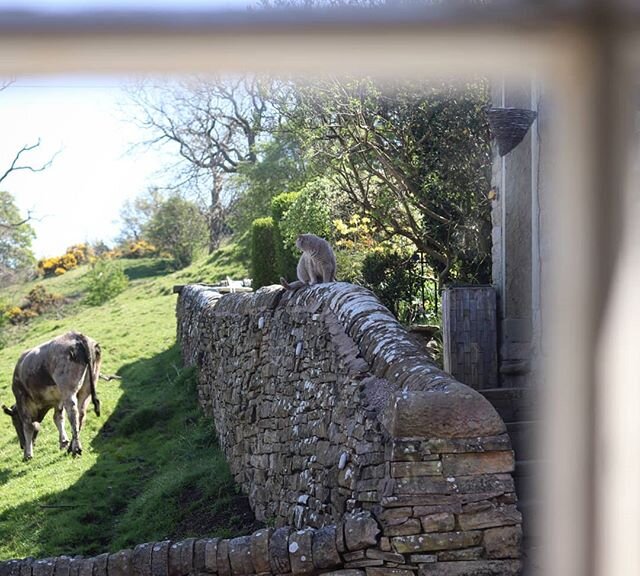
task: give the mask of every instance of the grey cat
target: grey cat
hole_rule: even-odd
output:
[[[283,287],[289,290],[295,290],[304,286],[320,283],[336,281],[336,259],[331,245],[324,239],[313,234],[300,234],[296,241],[296,247],[303,251],[297,266],[297,274],[298,280],[289,284],[282,276],[280,280]]]

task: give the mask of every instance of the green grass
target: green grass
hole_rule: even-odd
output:
[[[99,308],[82,305],[83,269],[43,282],[47,289],[73,299],[68,306],[47,317],[37,318],[25,327],[10,328],[8,345],[0,351],[0,402],[13,404],[10,382],[15,361],[23,350],[73,328],[86,333],[100,341],[103,352],[103,373],[121,375],[121,380],[98,383],[103,412],[100,418],[89,412],[81,437],[84,453],[75,459],[58,450],[57,433],[50,414],[45,418],[32,461],[25,463],[8,416],[0,427],[0,559],[67,554],[89,555],[127,547],[146,541],[208,535],[230,536],[256,529],[245,498],[239,495],[217,444],[212,421],[201,414],[196,399],[194,371],[182,367],[175,340],[175,298],[171,286],[195,281],[211,283],[228,275],[237,278],[246,276],[246,270],[238,261],[238,248],[232,244],[211,257],[198,261],[185,270],[170,273],[166,262],[151,259],[123,261],[131,283],[126,291]],[[34,283],[14,288],[10,296],[15,299],[28,292]]]

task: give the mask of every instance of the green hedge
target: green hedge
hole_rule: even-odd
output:
[[[297,192],[281,193],[274,197],[271,202],[271,210],[274,223],[274,236],[276,249],[275,253],[277,270],[280,275],[291,281],[295,280],[297,276],[296,268],[299,257],[299,252],[292,247],[285,245],[281,228],[281,221],[296,200],[301,195]]]
[[[276,249],[275,226],[273,218],[269,217],[263,217],[253,221],[251,227],[251,253],[252,285],[254,289],[279,282],[279,277],[276,260]]]

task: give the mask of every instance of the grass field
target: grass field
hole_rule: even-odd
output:
[[[239,262],[238,249],[232,245],[182,271],[170,273],[162,260],[132,260],[123,262],[131,284],[126,291],[99,308],[82,305],[83,268],[42,282],[48,290],[65,295],[69,303],[48,316],[35,319],[30,324],[6,331],[7,345],[0,352],[0,403],[13,404],[10,382],[16,359],[23,350],[70,329],[83,331],[100,342],[103,352],[103,373],[120,375],[121,380],[99,383],[98,390],[103,405],[100,419],[90,411],[81,434],[84,455],[74,459],[58,449],[56,432],[51,413],[45,418],[32,461],[25,463],[9,417],[2,416],[0,427],[0,559],[67,554],[92,555],[150,541],[202,535],[235,535],[257,528],[245,500],[237,491],[217,444],[212,422],[202,416],[196,402],[194,371],[182,367],[175,339],[175,300],[172,285],[193,282],[212,282],[228,275],[238,279],[248,273]],[[3,296],[15,300],[32,288],[33,283],[8,290]]]

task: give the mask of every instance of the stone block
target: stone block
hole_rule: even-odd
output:
[[[409,570],[399,568],[379,567],[371,567],[366,569],[367,576],[414,576],[413,572]]]
[[[447,562],[426,563],[420,566],[418,576],[521,576],[522,566],[519,561],[511,560],[502,561],[498,560],[477,560],[475,561]]]
[[[33,576],[53,576],[54,571],[55,567],[55,560],[51,558],[45,559],[39,559],[34,561],[32,565],[32,572]]]
[[[479,545],[482,540],[482,531],[474,531],[464,532],[456,531],[454,532],[444,532],[418,535],[402,536],[391,538],[392,545],[396,552],[403,554],[408,553],[429,552],[443,550],[466,548]]]
[[[485,474],[477,476],[460,476],[456,477],[456,483],[458,490],[461,495],[470,494],[483,494],[482,499],[486,499],[483,495],[490,493],[496,496],[502,494],[515,492],[515,487],[513,477],[507,474]],[[462,495],[461,501],[465,501]]]
[[[488,559],[504,559],[509,558],[516,559],[521,557],[522,547],[522,529],[520,525],[512,526],[486,529],[484,533],[484,545]]]
[[[443,473],[447,476],[473,476],[487,474],[509,473],[514,471],[515,466],[514,451],[497,451],[495,452],[456,454],[443,454],[442,459]]]
[[[422,444],[425,450],[436,454],[451,453],[466,453],[479,452],[502,451],[507,451],[512,449],[511,442],[508,433],[496,436],[491,436],[457,439],[459,438],[435,438],[427,440]]]
[[[251,537],[250,546],[252,563],[256,574],[266,573],[271,571],[269,555],[269,542],[271,537],[272,531],[271,529],[265,529],[255,532]]]
[[[31,558],[25,558],[20,562],[19,571],[20,576],[32,576],[32,565],[35,559]]]
[[[216,559],[217,563],[217,570],[218,576],[231,576],[231,568],[229,558],[229,541],[226,539],[222,539],[218,542]]]
[[[54,572],[55,576],[69,576],[70,566],[70,562],[71,558],[67,556],[61,556],[56,559],[55,564]],[[18,562],[17,566],[18,572],[14,575],[19,576],[19,569],[20,567]]]
[[[454,562],[474,560],[478,560],[484,558],[484,548],[480,546],[458,550],[452,550],[442,551],[437,553],[437,562]]]
[[[168,576],[184,576],[182,572],[181,559],[181,542],[174,542],[169,546],[168,557]]]
[[[153,543],[145,543],[139,545],[134,548],[131,559],[131,576],[151,576],[152,555]]]
[[[336,541],[336,525],[331,525],[319,529],[313,534],[312,543],[312,553],[313,563],[316,568],[323,570],[339,566],[342,560],[338,551]]]
[[[107,565],[107,573],[111,576],[129,576],[131,571],[130,565],[131,565],[132,550],[123,550],[109,555]]]
[[[462,505],[458,500],[454,503],[446,504],[438,504],[426,506],[415,506],[413,509],[413,515],[417,517],[421,517],[439,513],[448,512],[454,514],[458,514],[462,512]]]
[[[371,546],[375,546],[381,531],[377,522],[369,512],[361,512],[345,515],[343,522],[344,535],[346,547],[349,551],[364,549]]]
[[[309,574],[314,572],[314,568],[312,552],[312,541],[313,529],[305,529],[292,532],[289,535],[288,544],[289,560],[291,567],[292,574]]]
[[[251,555],[251,536],[243,536],[229,540],[229,559],[232,576],[244,576],[253,574],[254,570]]]
[[[453,514],[449,512],[444,512],[427,515],[420,518],[422,529],[425,533],[436,532],[443,532],[452,531],[455,526],[455,518]]]
[[[522,523],[522,516],[515,505],[507,505],[505,506],[493,506],[487,509],[468,514],[464,513],[458,516],[458,521],[462,530],[470,530],[518,524]]]
[[[383,528],[384,535],[390,537],[407,535],[418,534],[421,532],[421,523],[419,519],[415,518],[411,518],[401,524],[385,527]]]
[[[152,576],[167,576],[168,572],[168,553],[170,545],[170,541],[165,541],[153,544],[152,553]]]
[[[71,559],[69,566],[69,576],[79,576],[80,570],[84,559],[80,556],[76,556]],[[107,566],[109,555],[105,553],[98,564],[98,568],[102,570],[98,573],[102,576],[107,576]]]
[[[205,540],[204,555],[204,571],[208,573],[217,574],[217,549],[219,541],[218,538],[211,539]]]
[[[288,542],[290,529],[286,527],[276,529],[272,534],[269,544],[269,554],[271,571],[276,574],[288,574],[291,570],[288,548]]]
[[[391,462],[391,476],[396,478],[405,477],[412,478],[426,476],[440,475],[442,471],[442,465],[440,461],[434,460],[435,461],[417,462]]]
[[[411,554],[409,558],[412,564],[419,564],[436,562],[437,558],[436,554]]]
[[[85,558],[80,563],[79,572],[79,576],[93,576],[94,572],[94,558]]]
[[[365,570],[349,569],[341,569],[343,570],[339,570],[324,572],[322,576],[365,576],[366,574]]]
[[[400,554],[391,552],[386,552],[375,548],[371,548],[366,550],[366,557],[372,559],[382,560],[386,563],[404,564],[405,560],[404,556]]]
[[[107,567],[109,554],[105,553],[100,555],[99,555],[94,558],[94,576],[107,576]],[[166,570],[163,574],[166,576]]]
[[[180,559],[181,571],[184,576],[188,575],[192,573],[194,568],[194,554],[195,538],[191,538],[185,540],[181,542],[180,551],[181,549]]]
[[[393,486],[393,494],[399,495],[410,494],[422,495],[425,494],[451,494],[453,491],[453,483],[440,476],[423,476],[413,478],[405,477],[396,479]]]
[[[380,523],[384,526],[392,526],[402,524],[408,520],[413,514],[413,507],[387,508],[383,508],[379,506],[374,509],[374,514]]]
[[[385,496],[380,499],[381,505],[386,508],[391,508],[411,506],[412,507],[442,505],[452,505],[459,504],[461,498],[456,494],[451,495],[441,494],[416,494],[414,495]]]

